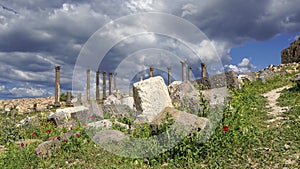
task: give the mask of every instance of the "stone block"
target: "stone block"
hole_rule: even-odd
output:
[[[133,84],[133,93],[134,101],[136,108],[137,112],[141,112],[141,114],[137,116],[137,121],[142,122],[150,122],[166,107],[173,107],[171,99],[169,95],[167,87],[164,82],[163,78],[159,76],[155,77],[153,77]]]

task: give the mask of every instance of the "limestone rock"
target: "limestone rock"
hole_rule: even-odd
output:
[[[121,103],[121,101],[114,95],[109,95],[105,100],[103,105],[105,106],[109,106],[114,104],[115,105],[120,105]]]
[[[70,130],[74,127],[78,125],[78,122],[74,120],[71,120],[61,125],[57,126],[57,128],[62,129],[62,128],[66,128]]]
[[[17,111],[18,114],[29,113],[27,112],[38,111],[42,111],[48,109],[48,107],[47,106],[53,102],[54,98],[55,97],[48,97],[44,98],[27,98],[8,100],[0,100],[1,101],[3,106],[5,106],[6,110],[6,111],[10,112],[9,111],[13,110]],[[36,106],[34,109],[34,105],[36,105]]]
[[[46,157],[47,155],[51,155],[52,151],[55,149],[59,148],[59,147],[64,140],[67,140],[74,134],[73,131],[69,131],[68,133],[65,133],[60,136],[48,141],[42,143],[35,148],[35,152],[38,156],[42,157]]]
[[[188,81],[183,81],[185,82],[177,83],[173,84],[173,82],[169,87],[170,91],[169,89],[170,96],[172,100],[172,104],[176,107],[179,107],[181,111],[185,110],[187,113],[196,114],[200,111],[200,107],[199,103],[200,103],[199,91],[194,87],[192,83]]]
[[[114,143],[119,142],[128,137],[128,136],[124,135],[126,134],[122,132],[117,130],[101,130],[101,131],[96,133],[93,137],[93,140],[98,143],[100,144],[114,142]]]
[[[30,116],[32,117],[27,116],[27,117],[23,119],[15,126],[20,127],[21,127],[25,125],[38,125],[38,123],[39,121],[37,116]]]
[[[198,131],[203,130],[206,126],[210,124],[210,122],[208,119],[201,117],[181,111],[175,109],[170,107],[166,107],[151,123],[151,126],[158,126],[162,125],[162,121],[166,116],[168,112],[172,117],[174,121],[173,127],[180,127],[180,129],[182,129],[186,132],[190,133],[192,131]]]
[[[226,87],[222,87],[224,88],[217,88],[213,89],[203,90],[200,91],[204,96],[206,100],[208,100],[211,106],[222,105],[222,106],[225,105],[225,99],[231,99],[231,96]]]
[[[84,106],[78,106],[74,107],[71,107],[59,109],[56,110],[56,113],[54,113],[52,112],[47,118],[52,121],[54,121],[56,125],[60,125],[70,120],[72,119],[70,118],[75,118],[77,113],[82,113],[88,111],[88,110],[89,109]]]
[[[103,127],[107,128],[112,127],[112,122],[109,120],[105,119],[103,120],[94,122],[87,124],[87,126],[96,128]]]
[[[282,76],[286,74],[288,72],[284,71],[280,71],[276,72],[272,70],[268,69],[264,69],[266,70],[261,71],[258,77],[258,80],[262,82],[262,83],[266,83],[266,81],[275,77],[276,76]]]
[[[137,121],[142,122],[150,122],[166,107],[173,107],[171,99],[169,95],[168,90],[166,86],[162,77],[158,76],[157,77],[153,77],[133,84],[133,94],[134,100],[136,107],[137,112],[141,112],[143,113],[137,116]]]
[[[135,109],[134,100],[134,98],[132,97],[125,97],[121,99],[121,103],[122,105],[126,105],[133,110]]]
[[[183,82],[181,81],[175,81],[171,83],[168,87],[169,95],[172,95],[174,93],[177,88],[177,86],[181,84]]]
[[[296,41],[292,42],[289,47],[281,51],[281,63],[285,64],[287,63],[300,62],[300,36]]]
[[[196,83],[201,86],[202,86],[202,89],[207,89],[223,87],[227,86],[231,88],[238,88],[239,86],[238,80],[238,76],[236,72],[232,71],[228,71],[230,72],[227,72],[215,75],[212,76],[199,79],[196,80]]]
[[[107,113],[111,116],[115,115],[116,116],[120,115],[121,114],[132,115],[136,115],[136,112],[132,110],[129,106],[124,104],[119,104],[121,105],[116,105],[104,106],[103,111]]]

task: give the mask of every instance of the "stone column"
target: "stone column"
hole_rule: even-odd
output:
[[[182,81],[186,81],[186,61],[181,61],[182,67]]]
[[[103,71],[103,100],[107,99],[106,98],[106,73],[107,72]]]
[[[188,66],[188,81],[192,81],[192,67],[190,66]]]
[[[60,66],[56,66],[55,69],[55,99],[54,106],[56,107],[60,107]]]
[[[100,99],[100,85],[99,78],[100,70],[97,70],[96,73],[96,100],[99,101]]]
[[[73,106],[71,101],[72,97],[71,99],[72,95],[70,91],[68,91],[67,94],[66,106]]]
[[[171,83],[171,67],[166,68],[168,69],[168,85],[172,84]]]
[[[109,95],[113,94],[112,93],[112,77],[113,73],[111,71],[109,74]]]
[[[34,112],[37,112],[37,103],[34,103],[33,108]]]
[[[87,73],[87,101],[90,101],[90,71],[88,68]]]
[[[206,65],[203,63],[201,63],[202,74],[202,78],[207,77],[206,70]]]
[[[114,89],[117,93],[117,73],[115,71],[114,76]]]
[[[81,105],[82,103],[82,95],[83,94],[79,93],[77,95],[77,103]]]
[[[150,77],[154,77],[154,69],[151,65],[150,68]]]
[[[143,77],[144,76],[140,75],[140,81],[143,81]]]

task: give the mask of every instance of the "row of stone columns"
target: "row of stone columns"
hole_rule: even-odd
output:
[[[110,72],[109,75],[109,95],[113,94],[112,93],[112,86],[113,74],[114,76],[114,90],[117,91],[117,73],[114,73]],[[97,70],[96,73],[96,100],[99,101],[100,101],[100,80],[99,82],[100,76],[100,70]],[[104,71],[102,72],[103,76],[103,96],[102,98],[103,100],[106,99],[107,95],[106,90],[107,86],[106,85],[106,72]],[[87,99],[89,102],[90,98],[90,70],[87,70]]]
[[[55,69],[55,99],[54,106],[59,107],[60,105],[60,66],[56,66]],[[113,94],[112,93],[112,76],[114,75],[114,90],[117,91],[117,73],[114,73],[110,72],[109,75],[109,95]],[[96,70],[96,100],[100,102],[100,80],[99,82],[100,74],[100,70]],[[90,97],[90,70],[87,70],[87,98],[88,102],[91,98]],[[106,73],[107,72],[103,71],[103,100],[106,99]],[[182,67],[182,81],[186,81],[186,61],[181,61]],[[202,74],[202,78],[207,77],[206,72],[206,65],[203,63],[201,63]],[[192,79],[192,67],[188,65],[188,80],[191,81]],[[171,83],[171,69],[172,68],[168,67],[168,85],[172,84]],[[71,105],[71,92],[68,92],[67,95],[68,99],[66,103]],[[150,68],[150,77],[154,77],[154,69],[151,65]],[[78,93],[78,101],[81,102],[81,93]],[[140,81],[142,81],[144,76],[140,76]]]
[[[187,67],[186,61],[181,61],[182,67],[182,81],[186,81],[186,65]],[[206,65],[203,63],[201,63],[202,75],[202,77],[207,77],[206,72]],[[188,80],[191,81],[192,81],[192,67],[190,66],[188,66]],[[171,69],[170,67],[166,68],[168,69],[168,85],[172,84],[171,83]],[[154,69],[151,65],[150,68],[150,77],[154,77]],[[141,74],[140,79],[141,82],[143,80],[143,76]]]

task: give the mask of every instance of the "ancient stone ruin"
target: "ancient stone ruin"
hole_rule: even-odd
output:
[[[211,127],[211,122],[209,118],[201,117],[204,106],[201,102],[206,100],[210,108],[215,108],[219,106],[225,106],[225,101],[231,97],[226,87],[237,88],[241,88],[245,80],[252,82],[259,80],[264,83],[276,76],[281,76],[287,73],[290,74],[298,71],[300,63],[286,64],[275,66],[271,65],[267,68],[257,73],[247,73],[238,75],[236,72],[228,72],[211,76],[207,75],[206,65],[202,63],[202,68],[201,79],[192,80],[192,67],[187,65],[186,62],[181,62],[182,66],[182,81],[171,81],[171,68],[167,68],[168,74],[167,86],[161,76],[154,76],[154,68],[150,66],[150,78],[142,80],[133,84],[133,96],[124,96],[118,92],[117,85],[117,73],[108,72],[109,89],[107,94],[106,80],[107,76],[106,71],[101,71],[103,76],[102,86],[103,90],[101,99],[100,97],[100,70],[96,70],[96,98],[91,98],[90,92],[90,70],[87,70],[87,77],[86,90],[87,96],[86,101],[82,97],[81,93],[77,93],[76,103],[72,98],[72,93],[68,91],[66,102],[59,100],[60,88],[60,66],[55,67],[55,97],[50,97],[44,100],[39,100],[27,106],[27,110],[23,110],[20,100],[7,102],[0,109],[6,112],[16,109],[19,111],[38,111],[47,109],[47,106],[52,105],[57,108],[55,112],[52,112],[46,117],[60,128],[65,127],[69,128],[77,124],[76,120],[80,119],[81,123],[85,123],[87,128],[105,129],[95,133],[93,139],[101,143],[109,141],[119,142],[132,136],[129,135],[125,132],[114,130],[113,127],[118,126],[123,128],[130,132],[134,131],[136,125],[146,123],[152,126],[152,130],[156,130],[160,128],[165,117],[169,115],[173,118],[175,126],[181,126],[181,129],[187,133],[194,131],[198,132],[203,130],[207,127]],[[49,154],[61,144],[61,140],[54,139],[54,140],[41,143],[35,150],[38,155],[43,156]],[[129,125],[118,121],[118,117],[127,117],[133,120],[133,124]],[[19,126],[29,123],[34,123],[36,117],[27,117],[20,122]],[[299,85],[299,74],[290,79]],[[76,133],[67,133],[60,138],[67,138]],[[198,85],[204,88],[197,89]],[[114,84],[114,89],[111,85]],[[93,116],[93,119],[88,118]]]
[[[289,47],[283,50],[282,49],[281,56],[281,63],[283,64],[296,62],[300,62],[300,36],[298,39],[291,43]]]

